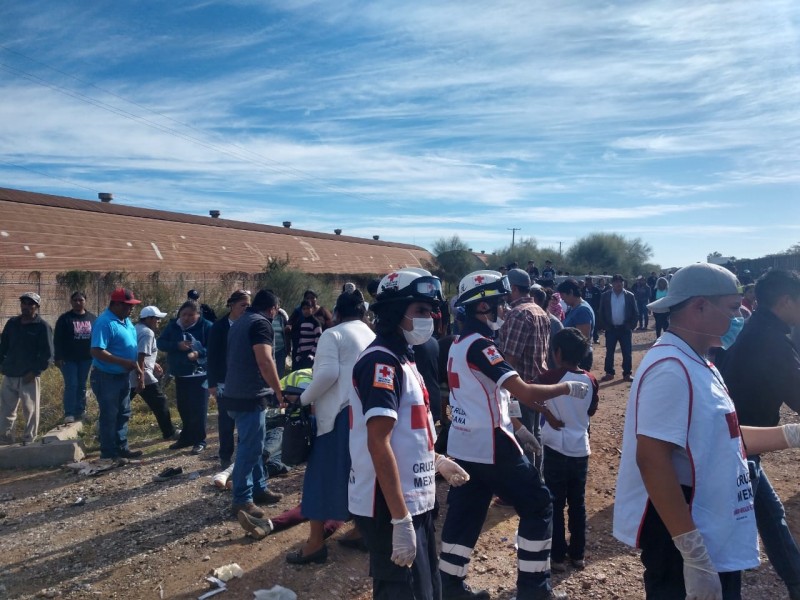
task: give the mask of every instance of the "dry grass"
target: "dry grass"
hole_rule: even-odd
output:
[[[63,379],[59,369],[52,367],[42,373],[41,382],[40,417],[39,435],[42,435],[60,423],[64,417],[63,408]],[[161,432],[153,415],[143,400],[137,396],[132,403],[132,412],[128,433],[131,443],[161,438]],[[97,430],[98,406],[90,387],[87,387],[87,415],[81,435],[87,451],[99,451],[99,442],[97,438]],[[177,428],[181,426],[175,403],[175,389],[172,381],[163,388],[168,398],[173,422]],[[21,440],[24,426],[20,408],[15,426],[15,438]],[[209,413],[217,411],[215,400],[211,399],[209,405]]]

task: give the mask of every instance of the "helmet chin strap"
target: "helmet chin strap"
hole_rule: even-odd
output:
[[[498,318],[498,305],[495,303],[487,303],[488,307],[489,305],[489,310],[485,311],[476,311],[476,315],[481,321],[486,322],[496,322]],[[479,317],[487,317],[484,319]]]

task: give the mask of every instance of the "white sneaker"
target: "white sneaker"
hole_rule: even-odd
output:
[[[218,473],[213,477],[212,481],[215,486],[220,489],[226,489],[228,483],[234,467],[232,463],[227,469]]]
[[[66,426],[66,424],[70,424],[75,422],[75,417],[73,416],[66,416],[63,420],[63,422]]]

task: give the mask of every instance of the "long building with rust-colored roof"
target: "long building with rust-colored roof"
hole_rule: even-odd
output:
[[[262,272],[270,259],[289,259],[291,267],[312,274],[338,274],[383,273],[406,266],[423,266],[433,258],[425,249],[412,245],[243,222],[219,218],[198,216],[119,205],[112,202],[90,201],[4,188],[0,188],[0,271],[66,272],[70,270],[180,273],[202,271],[210,273],[243,272]]]

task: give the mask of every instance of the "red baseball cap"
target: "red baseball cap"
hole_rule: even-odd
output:
[[[117,288],[111,293],[110,298],[110,302],[119,302],[131,305],[141,304],[141,301],[136,299],[132,291],[128,289],[124,288]]]

